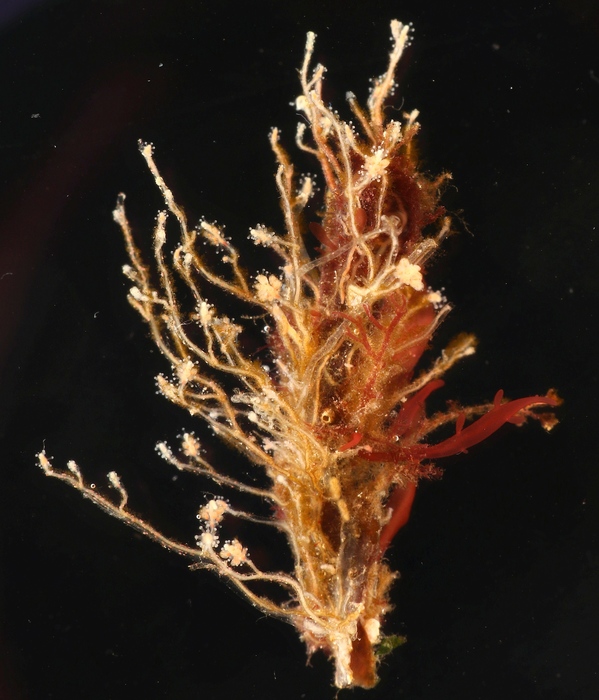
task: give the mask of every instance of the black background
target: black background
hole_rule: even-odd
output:
[[[116,468],[129,488],[134,506],[174,535],[192,540],[201,496],[196,482],[173,475],[152,450],[155,442],[194,427],[191,418],[156,396],[152,377],[165,367],[125,298],[124,249],[111,215],[117,192],[124,191],[140,237],[149,230],[160,200],[135,146],[138,138],[155,142],[158,162],[192,221],[205,214],[243,242],[249,226],[260,222],[282,228],[267,134],[277,124],[291,149],[297,117],[292,106],[307,29],[318,32],[316,58],[326,64],[329,96],[342,110],[346,89],[365,99],[369,78],[385,68],[391,17],[415,24],[415,38],[402,72],[400,92],[406,109],[421,109],[423,163],[432,173],[448,169],[455,179],[444,200],[452,211],[462,210],[465,226],[439,256],[430,277],[456,305],[437,337],[437,347],[463,329],[481,338],[478,354],[450,372],[442,397],[474,402],[490,399],[500,387],[513,399],[557,387],[565,399],[556,431],[546,436],[536,425],[506,428],[465,455],[445,460],[443,480],[421,485],[411,521],[397,538],[389,557],[401,573],[387,629],[407,633],[409,642],[383,663],[379,687],[353,696],[407,700],[599,697],[599,466],[597,462],[597,337],[599,189],[599,13],[593,0],[494,3],[352,2],[228,3],[105,0],[38,2],[28,9],[6,1],[0,9],[0,175],[0,700],[91,699],[332,698],[331,668],[318,654],[306,668],[304,651],[292,628],[265,618],[210,574],[188,572],[185,563],[106,516],[64,485],[44,478],[34,461],[43,444],[58,466],[76,458],[88,479],[103,485],[106,471]],[[214,454],[246,469],[239,456],[222,451]],[[248,268],[266,265],[252,247]]]

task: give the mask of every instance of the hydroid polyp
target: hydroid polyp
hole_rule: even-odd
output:
[[[520,424],[533,417],[549,430],[557,421],[549,410],[560,402],[555,392],[509,401],[499,391],[492,402],[463,407],[452,401],[446,411],[427,416],[426,400],[445,383],[441,378],[458,361],[474,353],[476,341],[470,333],[457,336],[430,367],[419,368],[420,359],[450,307],[441,293],[426,284],[426,270],[452,226],[439,200],[447,174],[432,178],[421,170],[414,145],[419,128],[417,110],[391,120],[384,109],[395,88],[394,71],[410,38],[410,27],[392,21],[392,47],[386,72],[374,80],[365,108],[351,92],[347,97],[354,120],[346,121],[322,100],[324,66],[311,67],[315,36],[308,34],[296,107],[302,114],[295,139],[297,147],[319,161],[324,188],[320,220],[305,220],[306,206],[316,190],[312,176],[298,177],[275,128],[269,138],[277,163],[276,178],[286,229],[282,235],[261,224],[249,232],[255,245],[269,249],[282,263],[273,273],[245,272],[234,244],[218,225],[204,221],[192,227],[157,168],[151,144],[141,143],[140,148],[166,206],[158,214],[153,236],[154,270],[141,257],[125,212],[124,195],[120,195],[114,215],[123,232],[130,261],[123,270],[130,281],[129,301],[147,324],[152,338],[171,367],[170,375],[157,377],[161,394],[210,426],[216,435],[237,451],[236,464],[252,463],[266,478],[264,488],[243,480],[246,469],[208,463],[198,438],[186,431],[176,449],[159,442],[158,453],[176,468],[208,479],[223,495],[198,500],[199,533],[189,545],[170,539],[128,509],[126,490],[115,471],[107,476],[118,498],[114,500],[86,482],[74,461],[57,471],[43,451],[38,458],[45,473],[69,483],[105,510],[193,563],[226,577],[260,609],[294,624],[311,654],[320,649],[332,657],[336,687],[374,686],[379,655],[393,647],[395,639],[382,633],[385,614],[390,608],[389,589],[395,577],[385,560],[385,550],[407,519],[419,480],[439,472],[433,461],[466,451],[508,422]],[[236,537],[224,538],[236,517],[279,530],[286,536],[294,562],[291,571],[264,571],[253,562],[251,550]],[[268,317],[264,332],[269,358],[266,363],[244,353],[240,337],[244,325],[222,313],[210,299],[228,293],[252,313]],[[232,504],[237,491],[270,503],[272,516],[256,515]],[[282,588],[283,600],[266,598],[260,581]],[[435,443],[433,433],[446,425],[455,425],[455,434]],[[169,219],[179,227],[173,253],[166,229]],[[206,255],[206,243],[216,255]]]

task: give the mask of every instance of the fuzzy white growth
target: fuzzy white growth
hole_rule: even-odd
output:
[[[247,560],[247,549],[241,545],[241,544],[236,538],[232,541],[224,544],[220,552],[221,558],[228,560],[232,566],[237,567],[246,562]]]
[[[255,289],[257,298],[263,302],[272,302],[280,298],[280,293],[282,285],[281,281],[273,275],[268,276],[264,275],[258,275],[256,279]]]
[[[220,523],[228,509],[228,504],[224,501],[220,499],[213,499],[206,504],[199,512],[198,517],[206,522],[210,530],[215,529],[216,525]]]
[[[200,444],[193,434],[185,432],[183,435],[181,443],[181,447],[184,455],[195,459],[199,458],[201,449]]]
[[[410,286],[417,291],[421,291],[424,287],[423,279],[420,265],[410,263],[409,259],[405,258],[401,258],[394,272],[395,276],[399,280],[401,284]]]
[[[381,625],[379,620],[375,619],[367,619],[364,624],[364,628],[369,640],[372,644],[376,644],[380,639],[380,629]]]

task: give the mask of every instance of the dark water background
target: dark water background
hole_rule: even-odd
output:
[[[306,30],[318,32],[317,59],[327,64],[329,98],[342,108],[346,89],[365,99],[369,78],[385,69],[390,18],[413,22],[416,30],[400,89],[405,108],[421,110],[421,153],[430,172],[448,169],[455,178],[445,200],[451,211],[462,211],[466,230],[449,241],[431,276],[456,306],[438,337],[438,346],[463,329],[479,335],[479,352],[450,373],[444,397],[476,402],[491,398],[499,387],[514,399],[556,386],[565,399],[559,426],[547,436],[535,424],[519,430],[511,425],[467,454],[446,461],[444,479],[421,486],[411,520],[396,540],[390,559],[403,575],[395,587],[388,629],[408,634],[408,644],[388,658],[375,691],[353,693],[355,698],[423,700],[588,699],[599,697],[599,491],[596,310],[599,294],[599,10],[592,0],[493,3],[343,2],[246,3],[241,12],[231,3],[124,0],[4,2],[0,10],[0,566],[0,700],[257,699],[333,698],[330,665],[318,655],[306,668],[304,649],[291,628],[262,616],[211,575],[187,572],[185,563],[107,517],[64,485],[44,478],[33,457],[44,445],[58,466],[76,458],[91,482],[115,468],[127,483],[135,507],[181,538],[194,536],[199,496],[195,482],[173,476],[152,450],[156,441],[195,427],[191,419],[156,396],[152,376],[166,368],[125,300],[124,249],[111,215],[117,192],[126,191],[132,219],[147,236],[160,201],[135,145],[138,138],[155,142],[159,164],[193,221],[203,214],[243,240],[250,225],[261,222],[282,228],[267,134],[277,124],[291,149],[297,116],[292,107]],[[251,247],[249,267],[267,266]],[[218,451],[218,458],[244,464],[237,455]]]

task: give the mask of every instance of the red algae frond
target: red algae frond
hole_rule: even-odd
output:
[[[306,119],[297,128],[296,146],[317,158],[326,184],[321,221],[306,223],[302,214],[315,188],[311,177],[298,178],[275,128],[269,138],[278,163],[276,178],[287,229],[282,236],[261,225],[250,231],[255,244],[274,250],[282,262],[279,274],[246,274],[240,266],[238,251],[217,226],[203,221],[192,229],[155,164],[152,145],[139,146],[167,206],[158,215],[153,239],[158,285],[135,247],[121,194],[114,215],[123,232],[131,262],[123,270],[132,283],[128,299],[148,325],[154,341],[171,366],[173,376],[157,378],[162,394],[211,426],[214,433],[256,465],[268,478],[269,487],[258,488],[206,461],[194,434],[184,433],[179,451],[159,443],[159,454],[178,469],[197,473],[228,491],[247,493],[271,503],[275,516],[266,519],[231,507],[227,498],[210,498],[199,508],[200,531],[193,546],[169,539],[127,509],[127,492],[113,471],[108,480],[121,496],[117,504],[87,484],[72,461],[66,471],[56,471],[43,451],[38,458],[46,474],[67,481],[99,506],[170,549],[227,578],[263,611],[288,620],[301,633],[310,654],[320,649],[332,657],[337,688],[376,685],[377,652],[393,645],[380,634],[389,605],[389,589],[395,576],[384,560],[385,550],[409,516],[419,479],[437,472],[433,460],[466,451],[508,422],[519,424],[536,417],[548,430],[556,421],[551,413],[537,410],[560,403],[554,392],[506,402],[499,391],[494,402],[465,408],[452,404],[448,411],[427,417],[426,398],[445,383],[440,378],[459,360],[475,353],[475,337],[465,334],[456,338],[427,370],[416,367],[449,308],[441,294],[426,285],[426,268],[451,226],[438,198],[447,174],[433,179],[420,171],[413,144],[419,128],[415,110],[401,120],[387,119],[384,107],[394,88],[394,71],[409,40],[409,26],[391,22],[393,45],[386,72],[375,80],[365,109],[350,92],[347,96],[356,125],[344,120],[322,101],[323,66],[311,67],[315,35],[309,32],[300,76],[302,92],[295,103]],[[283,531],[294,559],[293,572],[265,571],[256,567],[246,546],[237,539],[220,541],[222,522],[241,517]],[[242,327],[217,311],[207,293],[216,288],[270,317],[266,333],[270,358],[268,367],[244,355],[238,338]],[[254,583],[267,581],[288,593],[284,604],[265,597]],[[180,239],[171,257],[165,250],[168,217],[178,224]],[[209,266],[200,244],[210,243],[224,263],[224,274]],[[430,435],[446,424],[456,424],[455,435],[435,444]],[[184,308],[177,295],[175,280],[186,287],[194,308]],[[315,255],[308,254],[310,236],[320,245]]]

